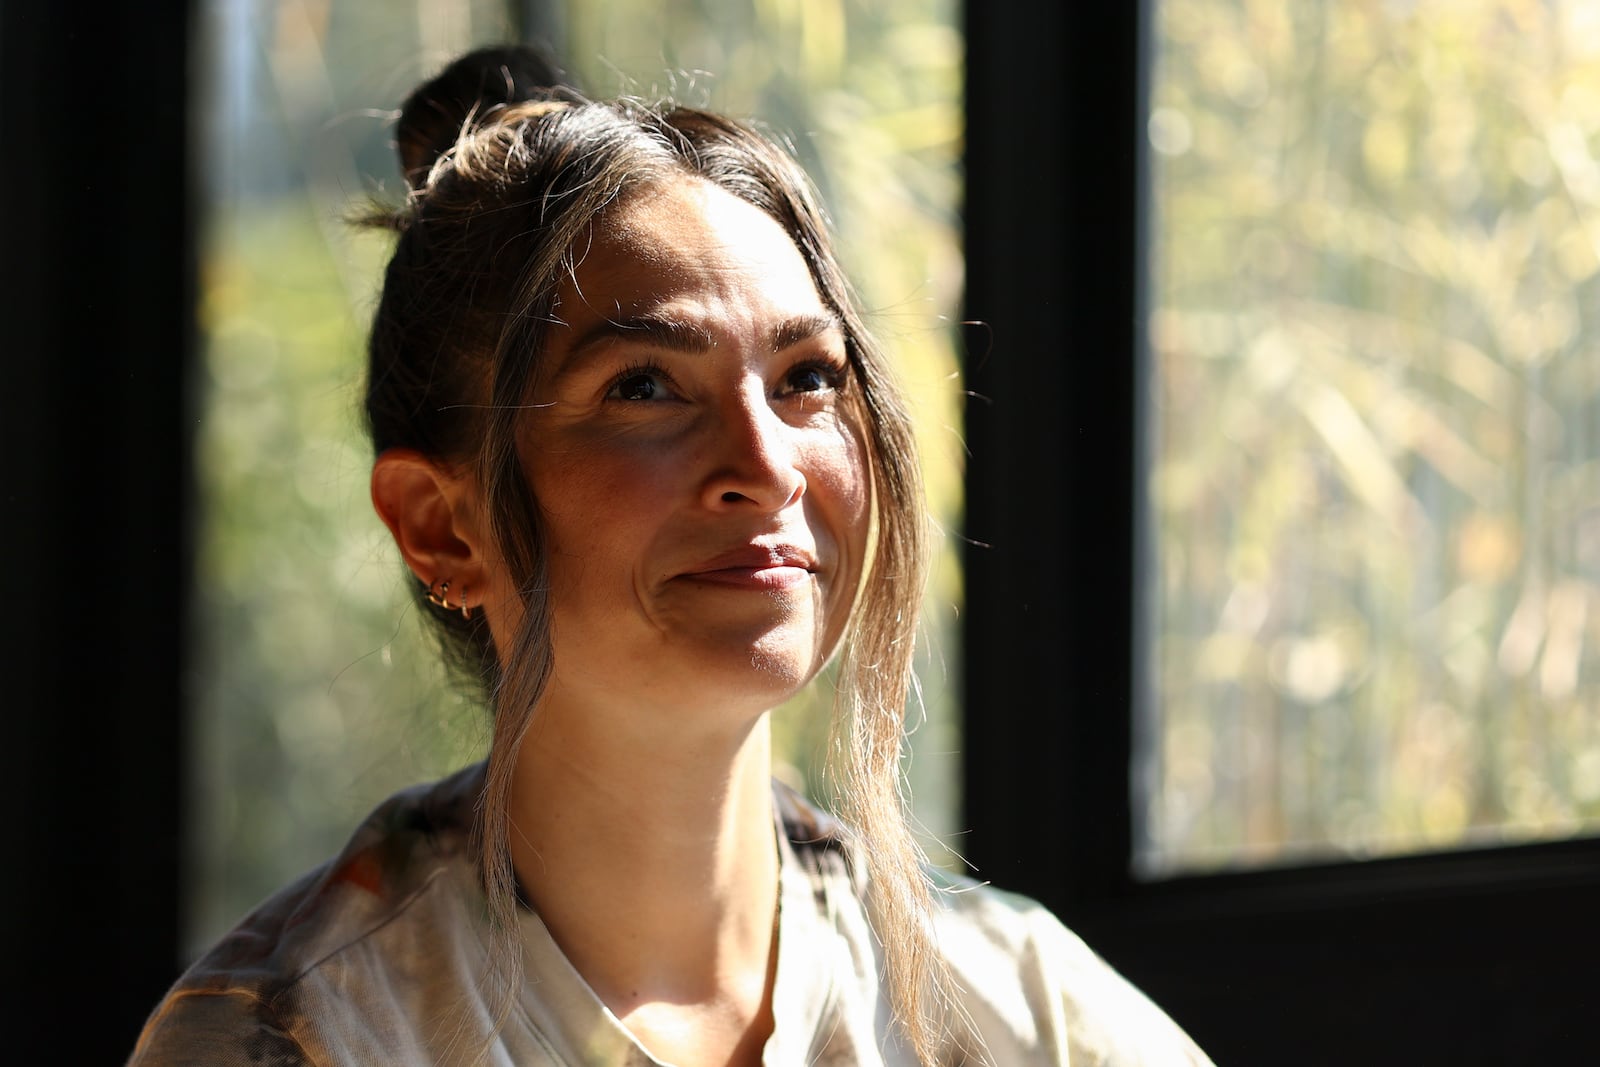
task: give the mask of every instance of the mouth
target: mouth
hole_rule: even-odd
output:
[[[771,591],[789,590],[809,582],[817,570],[817,561],[810,552],[791,545],[745,545],[707,560],[684,572],[678,577],[694,582],[740,589]]]

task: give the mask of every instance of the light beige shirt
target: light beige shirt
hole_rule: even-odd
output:
[[[374,811],[339,857],[270,898],[186,972],[150,1017],[130,1062],[135,1065],[462,1064],[660,1067],[657,1061],[596,997],[531,911],[520,915],[524,973],[520,998],[496,1032],[494,999],[481,984],[491,962],[489,926],[470,841],[473,806],[483,781],[479,765],[438,783],[400,793]],[[1175,1024],[1035,902],[941,874],[938,943],[961,989],[961,1001],[997,1067],[1034,1064],[1203,1065],[1210,1062]],[[882,963],[862,902],[863,880],[847,860],[832,820],[781,788],[776,795],[781,866],[778,964],[773,999],[775,1027],[763,1054],[767,1065],[908,1065],[914,1062],[894,1039],[886,995],[879,981]]]

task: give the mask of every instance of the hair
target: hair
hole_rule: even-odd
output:
[[[945,1059],[954,1037],[948,974],[931,941],[931,887],[904,810],[899,764],[918,610],[928,568],[928,525],[910,418],[883,354],[866,331],[853,294],[833,254],[826,220],[806,176],[788,153],[750,126],[706,111],[630,100],[590,101],[564,83],[550,62],[525,48],[501,47],[469,53],[409,96],[400,115],[396,144],[409,191],[404,205],[366,220],[399,232],[370,335],[366,414],[376,451],[406,446],[473,475],[483,495],[493,536],[523,601],[521,624],[507,649],[496,648],[482,611],[470,620],[455,612],[428,612],[448,657],[488,698],[495,718],[477,834],[492,921],[507,938],[514,937],[517,888],[508,846],[510,789],[516,754],[551,670],[550,618],[537,509],[515,447],[517,424],[538,375],[557,290],[574,269],[574,247],[608,210],[635,190],[688,177],[710,182],[762,210],[782,226],[806,262],[821,298],[841,320],[872,481],[874,537],[866,572],[840,651],[828,760],[829,777],[851,850],[867,861],[871,923],[885,953],[887,988],[901,1034],[925,1064]],[[515,993],[517,952],[501,952],[507,1010]]]

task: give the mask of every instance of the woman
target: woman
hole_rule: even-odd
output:
[[[145,1027],[134,1062],[653,1064],[1206,1062],[1182,1032],[1034,903],[947,879],[935,892],[906,827],[895,782],[916,615],[928,554],[909,420],[835,264],[819,211],[794,162],[749,128],[700,111],[581,101],[524,51],[502,48],[467,55],[406,102],[398,138],[411,198],[387,222],[400,232],[373,326],[367,407],[376,450],[371,494],[455,660],[485,689],[496,719],[488,763],[383,804],[338,858],[267,901],[182,978]],[[833,759],[839,822],[770,784],[768,714],[839,656]]]

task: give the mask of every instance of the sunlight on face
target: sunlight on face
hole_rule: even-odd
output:
[[[686,179],[634,194],[602,222],[557,301],[542,383],[520,441],[524,465],[542,514],[552,601],[557,692],[581,699],[762,711],[791,695],[820,668],[842,633],[861,574],[868,524],[869,481],[842,327],[820,297],[803,258],[784,230],[761,210],[702,180]]]

